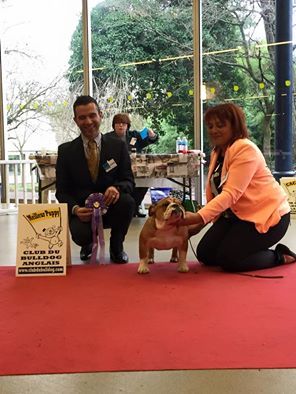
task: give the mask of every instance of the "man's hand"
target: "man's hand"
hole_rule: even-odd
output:
[[[106,205],[108,205],[115,204],[118,200],[120,196],[120,194],[118,190],[115,186],[111,186],[107,188],[104,194],[104,198]]]
[[[91,208],[81,207],[77,207],[75,210],[75,215],[83,222],[89,222],[91,220],[92,214],[93,209]]]

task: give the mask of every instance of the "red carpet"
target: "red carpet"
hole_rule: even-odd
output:
[[[137,265],[73,266],[66,277],[14,278],[14,267],[0,267],[0,375],[108,371],[247,368],[296,368],[296,263],[271,270],[260,271],[261,275],[284,276],[280,278],[259,278],[229,274],[192,264],[190,274],[177,274],[175,265],[155,263],[150,274],[141,276],[136,273]]]

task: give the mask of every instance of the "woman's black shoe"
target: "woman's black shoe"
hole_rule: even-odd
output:
[[[287,246],[284,245],[279,243],[280,244],[277,244],[275,248],[275,253],[276,251],[279,260],[281,264],[285,264],[285,257],[283,256],[290,256],[294,258],[294,261],[290,261],[291,263],[296,261],[296,254],[290,250]]]

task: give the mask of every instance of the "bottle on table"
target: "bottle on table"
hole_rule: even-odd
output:
[[[182,145],[183,147],[183,153],[188,153],[188,141],[186,137],[183,137]]]
[[[183,150],[182,140],[179,136],[176,141],[176,153],[181,153],[182,149]]]
[[[132,148],[131,151],[131,156],[130,154],[131,158],[136,158],[136,154],[137,154],[136,148]]]

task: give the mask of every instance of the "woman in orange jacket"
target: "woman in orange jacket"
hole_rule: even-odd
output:
[[[296,261],[296,255],[286,246],[278,243],[286,233],[290,220],[290,209],[285,192],[274,178],[267,166],[263,155],[256,145],[248,139],[248,133],[244,113],[241,108],[234,104],[228,103],[209,108],[204,116],[210,141],[214,147],[212,151],[206,188],[207,204],[196,213],[187,212],[182,224],[192,225],[197,231],[210,222],[214,223],[201,239],[196,252],[198,260],[206,265],[213,266],[220,266],[226,271],[234,272],[254,270],[273,267],[281,264]],[[277,243],[275,250],[268,249]]]

